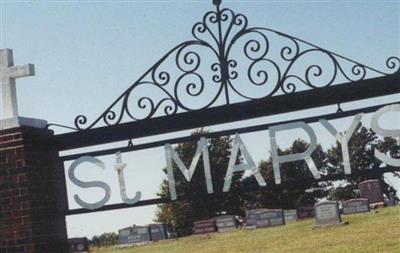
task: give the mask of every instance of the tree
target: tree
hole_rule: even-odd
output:
[[[91,240],[89,240],[89,244],[96,247],[100,247],[116,245],[118,242],[118,235],[115,233],[103,233],[102,235],[98,236],[93,236]]]
[[[179,201],[158,205],[158,209],[156,213],[156,221],[166,223],[180,236],[190,234],[193,222],[202,219],[209,219],[221,214],[243,215],[243,205],[242,186],[241,179],[244,173],[235,173],[233,177],[230,191],[224,195],[219,194],[223,189],[224,179],[231,153],[232,141],[230,137],[222,137],[208,139],[208,146],[214,194],[208,195],[206,189],[206,184],[203,165],[201,161],[198,164],[192,178],[191,182],[187,182],[176,165],[173,163],[173,169],[175,180],[178,199],[183,196],[190,194],[194,196],[201,194],[201,198],[195,197],[191,200]],[[184,164],[189,167],[197,146],[195,142],[180,143],[175,149]],[[169,197],[169,190],[168,179],[163,179],[158,196],[163,197]],[[200,137],[207,132],[200,130],[191,135]],[[237,158],[237,162],[240,162],[240,158]]]
[[[381,141],[372,130],[362,127],[357,131],[355,132],[349,141],[348,145],[350,160],[350,164],[352,172],[359,171],[376,169],[378,170],[385,165],[380,160],[376,158],[374,153],[375,149],[389,154],[395,158],[400,158],[400,147],[395,139],[386,137]],[[381,173],[377,175],[366,175],[354,177],[348,177],[346,186],[340,186],[333,190],[329,195],[329,199],[336,200],[344,200],[352,198],[359,197],[358,183],[368,179],[375,178],[382,180],[383,191],[387,196],[391,191],[396,195],[396,190],[384,180],[384,174]],[[340,144],[337,142],[335,146],[331,147],[327,152],[327,156],[330,167],[330,171],[334,173],[343,173],[344,169],[343,164],[342,152]],[[393,173],[399,177],[400,173]]]
[[[314,204],[317,200],[327,196],[330,183],[325,182],[315,183],[313,177],[305,161],[301,160],[293,162],[284,163],[280,164],[280,168],[283,186],[275,185],[272,160],[260,161],[259,166],[260,170],[267,183],[267,188],[261,188],[257,196],[258,206],[261,207],[274,208],[293,209],[303,205]],[[326,174],[328,169],[326,165],[326,156],[321,146],[319,144],[311,156],[314,162],[316,167],[321,174]],[[292,143],[291,147],[285,150],[278,149],[278,154],[281,155],[291,154],[304,152],[309,146],[304,140],[298,139]]]

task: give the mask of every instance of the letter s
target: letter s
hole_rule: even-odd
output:
[[[105,182],[99,181],[91,181],[87,182],[79,180],[75,175],[75,171],[78,166],[82,163],[87,162],[94,164],[103,169],[105,169],[105,166],[103,162],[96,158],[88,156],[83,156],[73,162],[70,167],[68,171],[68,175],[71,181],[76,185],[83,188],[90,188],[95,187],[102,188],[105,192],[104,198],[97,202],[93,203],[88,203],[84,201],[76,194],[74,196],[75,201],[82,207],[84,208],[93,210],[102,207],[110,199],[111,191],[110,187]]]
[[[371,122],[371,128],[378,134],[384,137],[400,137],[400,130],[398,129],[393,130],[385,129],[381,128],[378,123],[380,117],[384,114],[388,112],[395,111],[400,112],[400,104],[391,104],[393,105],[388,105],[376,111],[373,116]],[[377,150],[375,150],[375,157],[388,165],[398,167],[400,166],[400,159],[397,159],[383,153]]]

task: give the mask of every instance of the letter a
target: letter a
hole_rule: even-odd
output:
[[[255,164],[253,160],[243,142],[238,134],[236,134],[235,137],[233,146],[232,150],[224,183],[223,192],[228,192],[230,189],[233,173],[243,171],[249,170],[256,179],[260,186],[266,186],[266,183],[263,178],[258,168]],[[248,164],[241,164],[235,165],[237,158],[239,150],[240,150],[244,157]]]

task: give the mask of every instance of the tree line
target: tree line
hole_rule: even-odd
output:
[[[313,204],[321,199],[342,200],[359,197],[358,183],[371,178],[367,175],[362,175],[355,177],[348,177],[340,182],[329,181],[325,182],[316,182],[312,180],[305,180],[299,183],[299,179],[310,179],[312,176],[304,160],[280,164],[282,176],[282,182],[296,181],[296,184],[285,183],[285,187],[275,187],[272,159],[259,161],[258,166],[268,187],[258,187],[253,176],[243,178],[243,171],[234,174],[230,191],[225,194],[207,194],[202,162],[198,163],[191,182],[187,182],[175,164],[173,168],[178,198],[188,194],[203,196],[199,198],[194,198],[184,201],[179,201],[158,205],[156,215],[156,221],[168,224],[170,228],[180,236],[190,235],[193,221],[204,219],[209,219],[222,214],[228,214],[244,216],[246,208],[271,208],[294,209],[300,206]],[[375,149],[385,152],[396,158],[400,158],[400,146],[394,138],[387,137],[380,140],[373,131],[361,126],[352,136],[348,145],[352,171],[354,172],[381,168],[385,165],[373,155]],[[222,189],[232,146],[232,138],[226,136],[208,139],[208,147],[210,156],[211,176],[213,180],[214,189]],[[338,142],[325,151],[319,144],[311,156],[321,175],[341,173],[344,171],[340,144]],[[189,142],[179,144],[174,148],[186,166],[190,165],[197,147],[196,143]],[[309,143],[297,138],[288,149],[278,149],[278,155],[301,153],[307,149]],[[384,176],[382,172],[377,178],[382,180],[383,191],[386,196],[391,192],[396,194],[396,190],[384,180]],[[163,197],[169,197],[168,179],[166,177],[161,184],[158,196]],[[197,130],[193,135],[205,135],[204,130]],[[244,159],[239,156],[237,164]],[[395,177],[400,177],[400,173],[394,173]],[[163,173],[167,174],[165,168]]]

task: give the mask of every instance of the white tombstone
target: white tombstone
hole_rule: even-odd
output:
[[[18,109],[16,91],[16,79],[21,77],[32,76],[34,75],[34,65],[30,64],[19,66],[14,66],[13,58],[13,54],[11,49],[0,49],[0,54],[1,92],[1,97],[0,126],[0,130],[21,126],[27,126],[39,128],[43,128],[47,125],[46,121],[35,119],[19,117],[18,113]]]

